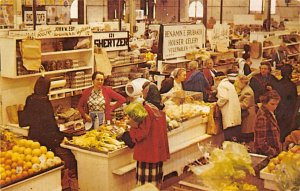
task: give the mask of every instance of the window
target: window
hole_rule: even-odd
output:
[[[250,0],[250,7],[249,5],[250,12],[262,12],[262,11],[264,8],[263,0]],[[276,0],[271,0],[271,14],[275,14],[276,10]],[[267,2],[268,1],[264,2],[267,3]]]
[[[199,1],[201,0],[195,0],[191,2],[189,6],[189,17],[193,17],[202,18],[203,16],[203,6],[202,2]]]

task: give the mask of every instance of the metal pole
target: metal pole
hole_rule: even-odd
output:
[[[206,28],[207,25],[207,0],[203,0],[203,23]]]
[[[119,19],[118,17],[119,21],[119,31],[121,31],[122,27],[121,11],[121,0],[118,0],[118,15]],[[122,1],[123,3],[123,0]]]
[[[32,13],[33,11],[33,29],[36,30],[36,0],[33,0]]]
[[[267,31],[270,31],[271,25],[271,0],[268,0],[268,4],[267,17]]]
[[[223,8],[223,0],[221,0],[220,5],[220,24],[222,24]]]
[[[181,6],[181,2],[180,1],[182,0],[178,0],[178,17],[177,21],[180,22],[180,14]]]

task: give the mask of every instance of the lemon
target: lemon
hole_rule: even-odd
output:
[[[48,151],[46,154],[46,157],[49,159],[53,159],[54,157],[54,153],[52,151]]]
[[[41,146],[40,149],[42,154],[46,154],[47,152],[48,151],[46,146]]]
[[[24,150],[24,154],[27,155],[31,155],[32,151],[32,149],[31,148],[27,148]]]
[[[35,156],[40,156],[42,153],[40,149],[37,148],[32,150],[32,155]]]
[[[38,142],[33,142],[31,145],[32,150],[33,149],[37,149],[40,148],[40,143]]]

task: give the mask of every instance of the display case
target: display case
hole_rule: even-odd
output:
[[[177,92],[162,94],[162,95],[165,106],[164,110],[165,110],[167,117],[167,121],[169,126],[169,130],[175,129],[181,125],[181,123],[197,117],[204,119],[206,118],[210,111],[210,107],[209,104],[205,103],[203,100],[203,93],[201,92],[185,91],[175,91]]]

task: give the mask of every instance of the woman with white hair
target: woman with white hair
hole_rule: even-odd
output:
[[[242,118],[241,131],[241,141],[246,143],[251,142],[254,140],[254,129],[255,123],[252,122],[255,121],[256,117],[254,93],[252,89],[249,85],[249,78],[243,75],[242,76],[238,76],[236,81],[235,82],[236,87],[239,98],[241,109]]]

